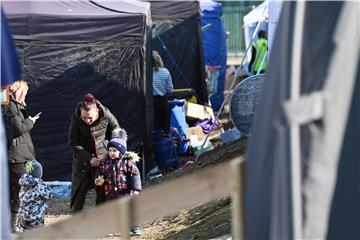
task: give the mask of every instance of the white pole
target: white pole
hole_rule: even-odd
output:
[[[292,213],[293,237],[295,239],[302,239],[302,211],[301,170],[300,145],[300,129],[297,123],[290,122],[291,159],[290,163],[291,169],[291,179]],[[305,3],[299,0],[296,4],[295,19],[294,28],[294,39],[292,47],[292,57],[291,80],[291,86],[290,101],[297,101],[300,97],[300,90],[301,58],[302,44],[303,28],[305,7]]]

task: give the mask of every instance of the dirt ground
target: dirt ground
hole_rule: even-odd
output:
[[[218,199],[196,207],[178,212],[172,215],[161,218],[151,223],[144,224],[142,227],[142,233],[141,237],[133,237],[134,240],[141,239],[158,239],[156,240],[167,239],[187,240],[194,239],[209,239],[213,238],[217,239],[221,236],[230,235],[231,231],[231,222],[230,197]],[[171,172],[159,178],[148,181],[143,184],[145,188],[150,187],[165,181],[183,176],[187,174],[195,172],[204,167],[213,166],[222,162],[231,160],[235,157],[244,155],[247,147],[247,138],[242,138],[228,145],[222,145],[208,152],[202,154],[198,160],[185,169]],[[46,220],[46,224],[51,224],[62,220],[70,216],[69,207],[69,199],[52,199],[49,204],[49,211]],[[85,209],[93,208],[95,201],[95,191],[90,191],[86,200]],[[119,235],[109,236],[102,239],[120,239]],[[182,159],[183,162],[189,159]]]

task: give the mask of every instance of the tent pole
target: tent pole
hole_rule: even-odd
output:
[[[302,239],[302,212],[301,170],[300,145],[300,128],[298,123],[294,122],[290,122],[290,142],[291,156],[290,160],[291,182],[292,219],[293,235],[293,239]],[[296,4],[294,29],[293,27],[294,38],[292,46],[292,56],[291,79],[290,101],[298,101],[300,97],[300,88],[301,60],[302,42],[305,7],[305,3],[299,0]]]
[[[268,52],[268,50],[267,50],[264,55],[262,59],[261,63],[257,72],[256,75],[259,75],[264,63],[266,58],[267,58]]]

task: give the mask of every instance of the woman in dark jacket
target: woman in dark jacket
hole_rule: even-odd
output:
[[[8,154],[10,177],[10,196],[11,204],[12,229],[14,230],[16,226],[16,219],[19,209],[19,192],[20,188],[19,183],[19,179],[25,172],[25,164],[29,161],[35,159],[35,152],[33,143],[31,137],[30,132],[39,116],[32,117],[27,114],[25,100],[28,89],[28,84],[24,81],[20,80],[13,83],[10,87],[10,103],[2,107],[2,111],[6,128],[10,131],[9,135],[11,136],[8,145],[9,147]]]
[[[114,115],[91,94],[84,95],[83,101],[78,104],[72,117],[69,129],[68,141],[73,154],[72,177],[72,189],[70,206],[73,212],[81,211],[83,207],[88,190],[94,186],[94,179],[96,168],[100,164],[100,160],[106,155],[107,151],[106,149],[107,141],[110,140],[112,131],[116,128],[119,128],[119,124]],[[96,204],[104,202],[105,198],[104,193],[102,188],[96,188],[97,195],[96,200]]]

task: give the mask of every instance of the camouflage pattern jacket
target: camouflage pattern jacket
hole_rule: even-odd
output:
[[[47,185],[40,179],[28,174],[24,174],[19,180],[19,183],[21,187],[19,195],[20,202],[20,206],[18,218],[18,223],[19,231],[22,231],[30,229],[40,225],[44,224],[44,218],[48,207],[46,202],[52,198],[52,192],[51,188]]]

